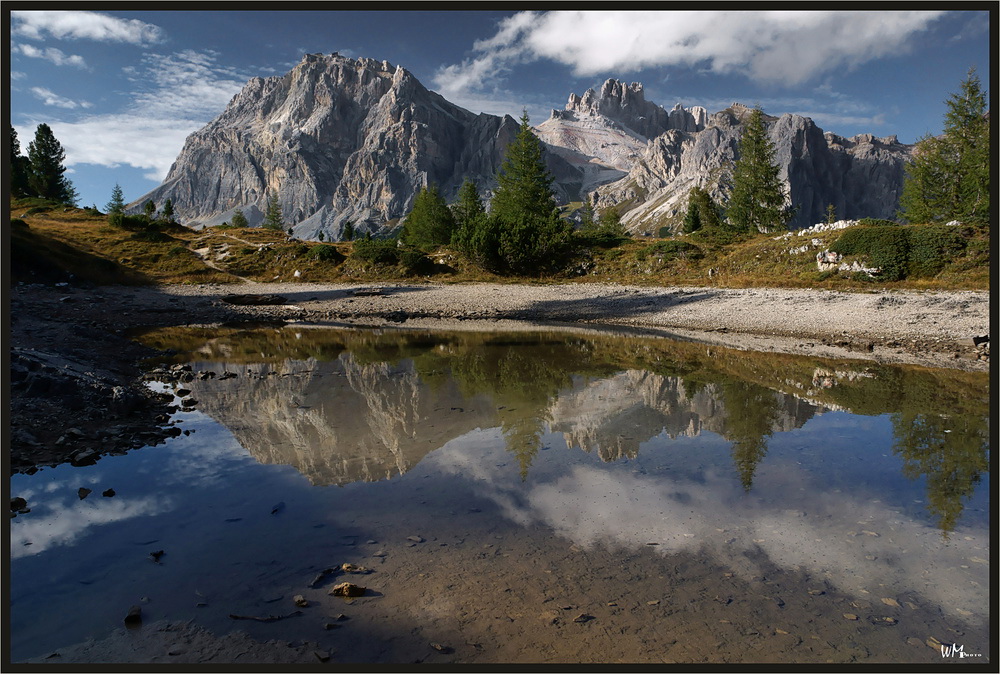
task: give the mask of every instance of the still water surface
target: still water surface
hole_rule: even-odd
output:
[[[197,401],[173,416],[188,434],[86,467],[62,466],[12,478],[12,495],[27,498],[31,512],[11,520],[10,633],[14,662],[120,629],[129,606],[141,604],[145,620],[193,620],[220,635],[239,628],[259,639],[314,640],[345,662],[943,662],[935,641],[961,645],[981,663],[989,656],[989,396],[987,375],[730,350],[659,338],[572,332],[459,333],[257,327],[157,330],[139,340],[178,353],[169,361],[191,369],[160,376],[164,388]],[[348,601],[327,595],[329,587],[346,579],[369,588],[365,596]],[[319,574],[344,563],[366,566],[365,575]],[[275,622],[237,621],[229,616],[282,616],[302,612]],[[301,593],[311,605],[298,609],[292,599]],[[342,613],[337,630],[324,626]]]

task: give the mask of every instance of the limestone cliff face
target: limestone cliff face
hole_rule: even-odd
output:
[[[833,203],[838,217],[849,219],[867,217],[894,218],[902,189],[904,166],[914,146],[899,143],[895,137],[879,138],[866,134],[847,139],[823,132],[811,119],[786,113],[779,118],[764,116],[768,134],[775,147],[775,160],[781,168],[780,176],[787,186],[790,204],[797,209],[789,227],[800,228],[825,220],[827,206]],[[623,222],[632,232],[654,232],[661,226],[679,227],[687,206],[688,193],[693,186],[701,186],[721,202],[728,195],[727,178],[732,163],[738,158],[738,143],[749,108],[735,103],[730,109],[711,115],[703,129],[694,132],[671,130],[650,141],[641,157],[625,177],[596,191],[598,208],[620,207],[624,204]]]
[[[298,238],[337,240],[349,220],[358,232],[392,230],[409,211],[420,188],[434,183],[451,200],[466,177],[476,181],[485,197],[493,186],[507,146],[517,133],[518,122],[511,117],[471,113],[428,90],[402,67],[371,59],[309,53],[285,76],[251,79],[216,119],[189,137],[163,184],[131,205],[137,211],[149,199],[160,205],[169,197],[181,222],[196,227],[223,223],[240,208],[253,226],[262,222],[270,191],[279,194],[285,220]],[[726,196],[725,176],[734,159],[747,108],[738,104],[710,116],[703,107],[666,109],[646,99],[642,85],[609,79],[599,90],[570,95],[567,105],[537,127],[558,199],[566,203],[596,195],[598,209],[617,207],[630,231],[638,233],[681,224],[690,188],[698,184],[717,196]],[[797,214],[791,226],[802,227],[824,220],[830,203],[841,218],[892,217],[898,205],[904,163],[912,148],[889,139],[863,135],[848,139],[825,133],[806,117],[784,115],[766,122]]]
[[[337,238],[344,224],[350,219],[360,231],[377,230],[408,212],[419,189],[436,183],[446,196],[455,193],[466,175],[489,183],[499,166],[504,148],[514,137],[518,124],[513,118],[470,113],[426,89],[406,69],[370,59],[353,59],[336,55],[308,55],[285,76],[251,79],[217,119],[190,136],[162,185],[136,202],[170,200],[186,225],[218,224],[232,217],[234,209],[242,209],[252,225],[262,221],[269,191],[278,192],[284,218],[301,238],[314,238],[321,231],[330,239]]]

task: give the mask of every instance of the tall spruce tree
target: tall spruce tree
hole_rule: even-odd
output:
[[[30,188],[28,184],[29,168],[29,162],[28,158],[22,155],[18,137],[16,131],[13,126],[10,126],[10,159],[9,168],[10,182],[9,184],[11,195],[17,197],[28,196]]]
[[[28,162],[29,166],[28,183],[30,192],[39,197],[75,206],[77,194],[72,184],[64,175],[66,168],[63,164],[65,157],[65,152],[48,125],[43,123],[38,125],[34,139],[28,146]]]
[[[553,178],[546,169],[541,141],[535,136],[529,123],[528,115],[525,111],[520,120],[521,124],[514,141],[507,146],[506,155],[497,178],[498,186],[491,201],[491,212],[502,220],[512,222],[530,218],[548,219],[557,207],[552,189]]]
[[[738,148],[738,157],[733,168],[732,188],[725,216],[731,228],[748,233],[768,232],[785,227],[793,213],[785,206],[786,188],[779,176],[780,168],[775,162],[775,147],[768,136],[761,107],[756,106],[747,117]]]
[[[948,101],[943,134],[939,136],[924,136],[918,142],[912,160],[908,163],[900,203],[900,218],[913,223],[926,223],[956,220],[971,224],[989,224],[990,206],[990,126],[988,116],[988,98],[973,67],[961,83],[959,92],[951,95]]]
[[[432,185],[421,190],[415,198],[413,208],[406,218],[401,237],[402,241],[421,248],[430,248],[450,243],[455,226],[455,219],[447,204],[436,186]]]
[[[276,191],[270,191],[268,198],[264,221],[262,227],[282,231],[284,230],[284,223],[282,213],[282,208]]]
[[[523,112],[518,133],[506,150],[506,156],[497,177],[498,185],[491,201],[490,216],[475,237],[481,247],[495,247],[495,256],[491,250],[480,250],[481,257],[499,262],[504,270],[519,273],[537,273],[550,264],[561,254],[572,233],[572,226],[560,217],[552,189],[553,178],[547,171],[544,161],[542,144],[532,131],[527,113]]]

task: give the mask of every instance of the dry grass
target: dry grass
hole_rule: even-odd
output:
[[[265,282],[348,282],[403,281],[526,283],[610,282],[640,285],[684,285],[734,287],[784,287],[869,291],[879,289],[952,290],[964,289],[989,290],[989,232],[979,231],[969,241],[965,252],[947,265],[937,276],[887,283],[842,273],[820,273],[815,265],[815,252],[828,249],[841,233],[837,232],[779,239],[767,235],[740,242],[724,243],[696,236],[667,239],[642,238],[629,240],[613,248],[594,247],[580,251],[561,274],[531,278],[494,275],[471,264],[461,255],[446,248],[431,254],[435,273],[423,276],[406,275],[402,268],[377,265],[351,258],[352,243],[324,243],[297,241],[278,231],[255,228],[212,228],[199,232],[180,226],[165,226],[154,237],[109,226],[105,216],[86,209],[69,209],[24,200],[11,202],[11,214],[26,224],[11,226],[13,280],[65,279],[67,271],[77,279],[101,284],[238,282],[243,279]]]

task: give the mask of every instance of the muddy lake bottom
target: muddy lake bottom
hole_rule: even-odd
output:
[[[140,606],[143,623],[190,620],[220,636],[239,629],[255,639],[315,643],[336,663],[988,663],[990,606],[989,537],[988,412],[976,409],[944,417],[934,408],[882,408],[867,403],[888,398],[884,384],[932,375],[864,364],[784,360],[782,382],[806,371],[797,389],[717,368],[725,353],[696,370],[693,352],[681,347],[668,367],[600,356],[606,342],[549,335],[447,336],[386,331],[293,335],[274,328],[223,333],[194,332],[156,337],[179,353],[151,385],[176,394],[178,437],[85,466],[65,465],[11,477],[11,496],[25,498],[30,509],[10,520],[10,659],[20,663],[119,630],[130,607]],[[943,456],[965,480],[958,488],[930,470]],[[330,589],[346,581],[365,589],[359,597],[333,596]],[[966,658],[945,658],[940,645],[961,646]],[[623,350],[632,354],[659,347],[630,343]],[[835,401],[846,392],[860,414]]]

